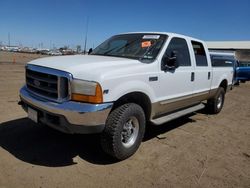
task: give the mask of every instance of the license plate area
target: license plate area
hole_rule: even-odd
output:
[[[28,108],[28,118],[37,123],[38,121],[38,112],[35,110],[29,107]]]

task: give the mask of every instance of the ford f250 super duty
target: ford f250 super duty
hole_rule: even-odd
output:
[[[101,144],[104,151],[110,155],[120,160],[126,159],[136,152],[143,138],[146,124],[159,125],[184,115],[188,114],[206,107],[209,112],[215,114],[220,112],[223,106],[225,94],[232,82],[233,67],[212,67],[208,50],[204,42],[193,38],[173,33],[153,32],[137,32],[116,35],[107,40],[97,47],[88,55],[63,56],[59,57],[48,57],[31,61],[26,65],[26,83],[20,90],[20,104],[28,114],[29,118],[38,123],[45,124],[62,132],[87,134],[92,133],[101,133]]]

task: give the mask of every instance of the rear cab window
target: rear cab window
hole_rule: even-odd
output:
[[[205,49],[202,43],[195,41],[191,41],[195,57],[196,62],[196,66],[208,66],[207,58],[206,54]]]

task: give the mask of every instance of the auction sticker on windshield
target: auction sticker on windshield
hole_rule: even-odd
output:
[[[151,41],[145,41],[141,43],[141,47],[144,48],[150,47],[151,45]]]

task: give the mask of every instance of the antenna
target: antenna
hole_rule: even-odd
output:
[[[8,45],[10,48],[10,33],[8,33]]]
[[[87,17],[86,30],[85,38],[84,49],[84,54],[86,54],[86,48],[87,42],[88,28],[89,21],[89,17]]]

